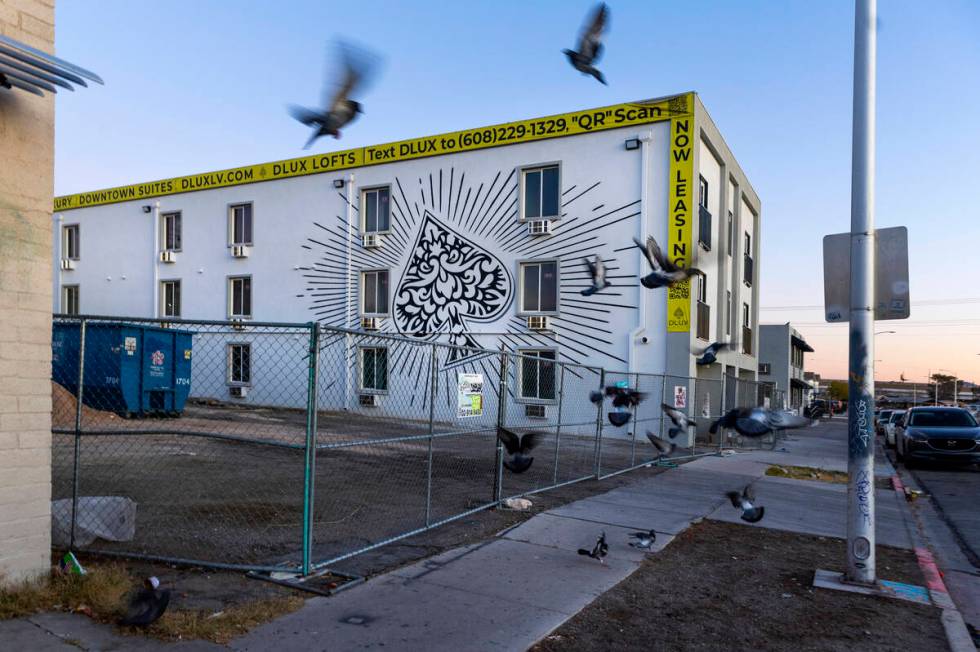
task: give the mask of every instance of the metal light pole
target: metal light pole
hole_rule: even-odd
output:
[[[849,382],[848,447],[847,569],[845,579],[851,583],[872,584],[876,581],[875,563],[874,436],[872,417],[874,410],[874,251],[875,98],[876,36],[876,0],[856,0],[852,144]]]

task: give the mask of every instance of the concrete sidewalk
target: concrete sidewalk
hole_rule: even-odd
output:
[[[699,459],[653,476],[638,470],[629,485],[540,514],[487,542],[456,549],[383,575],[333,597],[309,599],[301,610],[265,625],[230,643],[234,650],[348,650],[367,649],[404,650],[524,650],[562,624],[604,592],[632,574],[646,554],[627,546],[628,532],[656,529],[658,549],[669,544],[673,537],[698,520],[708,518],[742,523],[723,494],[754,482],[760,503],[766,507],[766,517],[758,526],[824,536],[845,537],[845,486],[764,476],[769,464],[796,465],[841,470],[846,468],[846,423],[834,422],[794,432],[773,451],[754,451]],[[893,491],[876,491],[878,543],[907,548],[913,545],[903,506]],[[606,565],[576,554],[579,547],[591,547],[600,531],[606,532],[610,550]],[[113,641],[113,649],[158,649],[160,644],[150,641],[145,648],[132,638]],[[886,477],[893,472],[884,459],[875,472]],[[107,649],[102,646],[86,646],[86,639],[73,635],[83,649]],[[206,643],[192,649],[212,649]],[[6,638],[0,622],[0,638]]]

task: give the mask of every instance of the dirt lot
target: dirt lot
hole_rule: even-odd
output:
[[[934,607],[812,588],[813,569],[843,570],[845,541],[707,521],[688,529],[659,554],[651,555],[636,573],[602,596],[534,648],[534,652],[554,652],[568,650],[775,650],[779,651],[826,650],[849,652],[856,650],[944,650],[948,648],[938,612]],[[911,552],[884,547],[877,548],[879,575],[885,579],[921,585],[923,580]]]

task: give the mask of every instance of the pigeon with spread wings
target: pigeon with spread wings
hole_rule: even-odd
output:
[[[600,82],[606,85],[607,83],[603,75],[594,65],[601,56],[603,48],[602,37],[608,21],[609,11],[605,3],[600,3],[594,10],[586,24],[579,38],[576,50],[563,50],[572,66],[581,73],[593,76]]]
[[[498,427],[497,432],[498,438],[502,443],[509,457],[503,460],[504,467],[516,474],[523,473],[529,469],[533,462],[533,456],[527,456],[530,451],[537,446],[543,436],[541,432],[528,432],[521,435],[502,427]]]
[[[734,429],[741,435],[752,438],[761,437],[777,431],[811,426],[811,420],[797,415],[790,412],[770,410],[762,407],[753,407],[751,408],[736,408],[728,412],[712,424],[709,430],[713,435],[721,427]]]
[[[693,424],[686,413],[663,402],[661,406],[664,413],[668,415],[674,425],[668,431],[668,436],[672,439],[679,435],[687,432],[689,427]]]
[[[695,275],[702,272],[696,268],[681,268],[666,257],[656,241],[652,236],[648,236],[645,244],[634,237],[633,240],[635,244],[643,253],[650,265],[652,270],[650,274],[641,278],[641,283],[646,287],[652,289],[663,287],[670,287]]]
[[[351,98],[362,89],[377,66],[377,57],[365,50],[346,43],[338,43],[339,59],[342,71],[339,83],[332,90],[330,84],[325,83],[322,94],[322,109],[311,109],[294,105],[287,107],[293,118],[305,125],[315,128],[303,149],[307,149],[320,137],[328,134],[340,139],[340,130],[354,120],[363,111],[361,103]]]
[[[591,262],[587,257],[584,261],[589,271],[589,278],[591,285],[580,292],[584,296],[590,296],[610,286],[610,284],[606,278],[606,271],[602,258],[596,254]]]
[[[734,507],[742,510],[741,519],[750,523],[755,523],[762,519],[765,511],[764,507],[754,505],[755,497],[752,487],[749,485],[740,493],[736,491],[731,491],[726,494]]]

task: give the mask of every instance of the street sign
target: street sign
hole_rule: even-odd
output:
[[[875,320],[889,320],[906,319],[910,316],[909,295],[908,244],[908,232],[906,227],[893,227],[875,230]],[[825,316],[826,322],[848,322],[850,317],[850,281],[851,233],[843,233],[824,236],[823,243]]]

